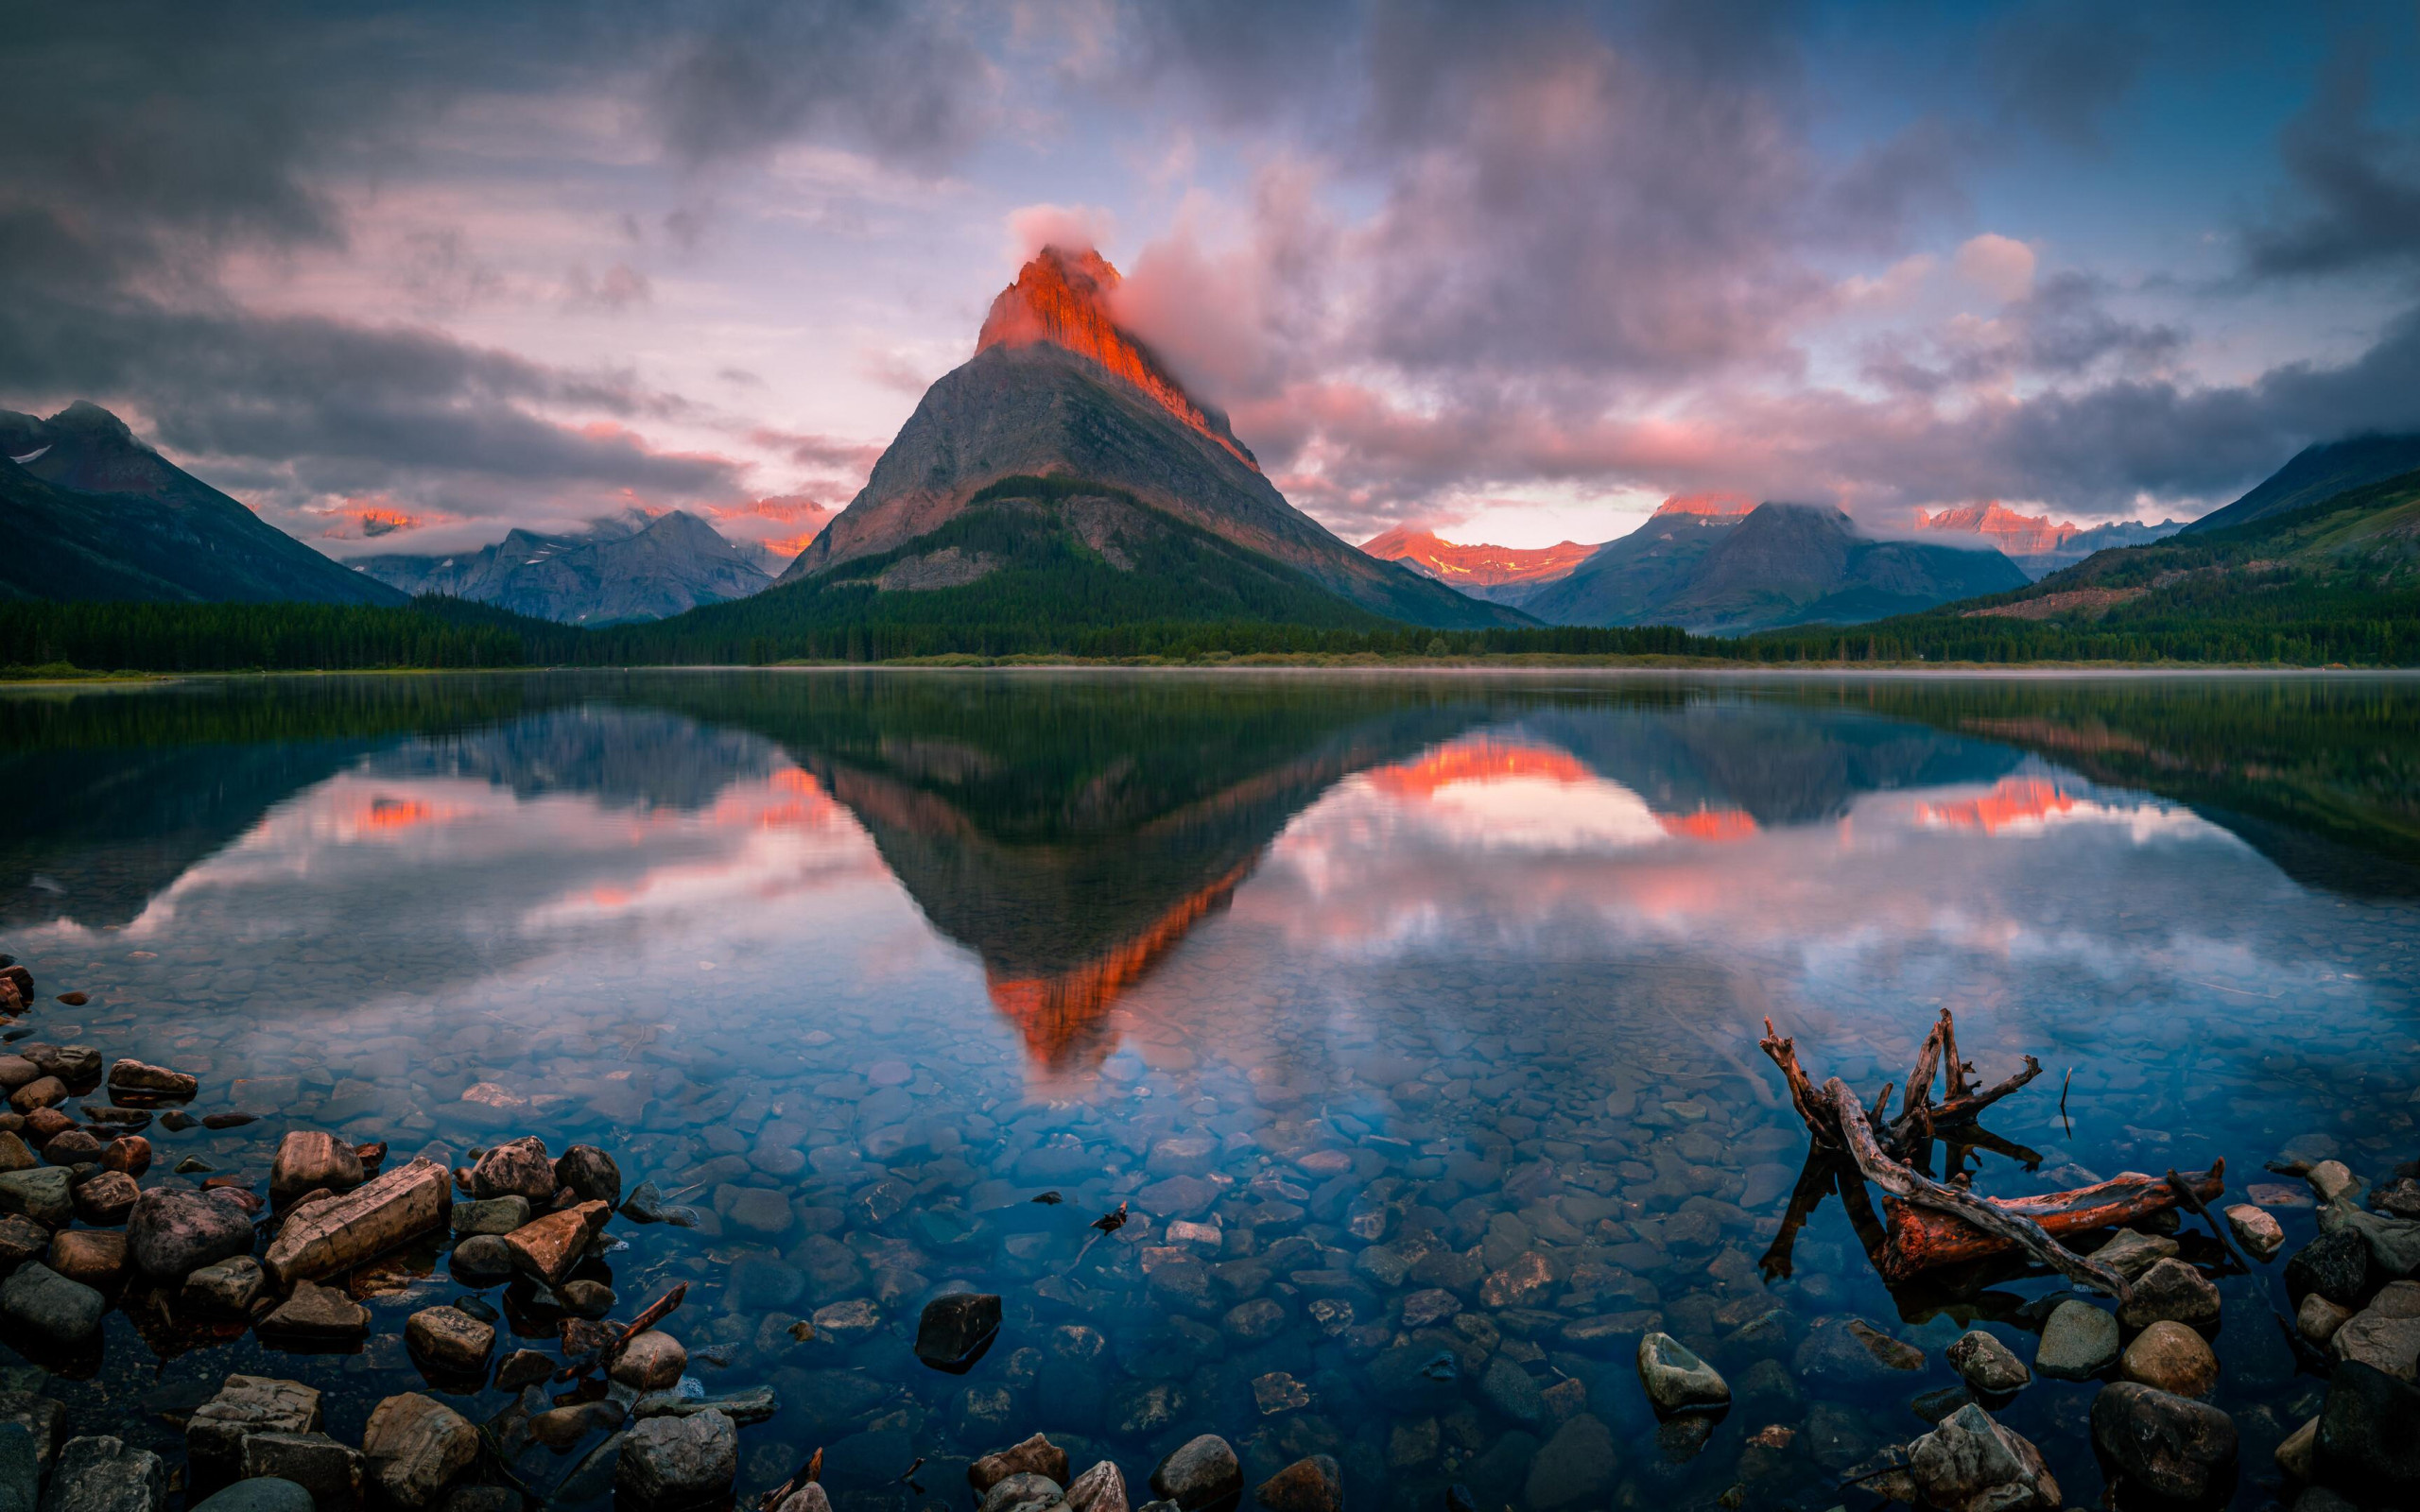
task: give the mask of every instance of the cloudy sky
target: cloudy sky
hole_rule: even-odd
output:
[[[844,504],[926,384],[968,356],[986,304],[1038,239],[1089,236],[1129,275],[1122,314],[1256,451],[1290,498],[1353,540],[1406,521],[1512,545],[1619,535],[1668,493],[1712,490],[1839,503],[1880,524],[1921,506],[1996,497],[2082,520],[2197,513],[2234,495],[2309,441],[2420,421],[2420,6],[1348,5],[1021,0],[1007,4],[133,4],[39,7],[12,18],[0,153],[0,406],[47,412],[78,396],[110,404],[175,458],[332,552],[449,546],[631,507],[711,509],[733,530],[773,539],[798,527],[800,500]]]

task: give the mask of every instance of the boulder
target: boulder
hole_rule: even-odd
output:
[[[121,1134],[111,1142],[104,1151],[101,1160],[104,1169],[138,1177],[149,1169],[154,1155],[148,1139],[137,1134]]]
[[[43,1512],[160,1512],[167,1496],[166,1466],[158,1454],[128,1446],[118,1437],[102,1435],[71,1438],[60,1452],[43,1503]]]
[[[181,1305],[199,1313],[225,1315],[247,1315],[266,1281],[260,1264],[248,1254],[196,1269],[186,1277],[179,1295]]]
[[[1298,1460],[1276,1472],[1254,1491],[1257,1503],[1275,1512],[1342,1512],[1344,1503],[1340,1466],[1335,1458],[1326,1454],[1315,1454]]]
[[[2348,1309],[2359,1305],[2366,1291],[2371,1261],[2370,1247],[2361,1235],[2346,1228],[2320,1234],[2290,1259],[2284,1271],[2290,1294],[2299,1297],[2313,1293]]]
[[[153,1280],[180,1282],[194,1270],[252,1252],[253,1241],[251,1219],[239,1206],[189,1189],[161,1188],[143,1193],[126,1222],[130,1251],[135,1265]]]
[[[113,1091],[130,1091],[166,1098],[190,1099],[198,1093],[199,1080],[193,1075],[130,1058],[120,1058],[110,1067],[107,1084]]]
[[[543,1141],[531,1135],[507,1142],[485,1151],[472,1167],[471,1195],[481,1200],[517,1194],[540,1209],[550,1203],[559,1184],[555,1176],[555,1164]]]
[[[2335,1330],[2329,1342],[2338,1360],[2359,1360],[2409,1383],[2420,1383],[2420,1282],[2403,1280],[2389,1284],[2362,1310]]]
[[[511,1251],[515,1268],[552,1285],[562,1280],[585,1254],[589,1245],[602,1229],[613,1210],[602,1202],[587,1201],[543,1216],[502,1237],[504,1245]]]
[[[2248,1255],[2262,1262],[2271,1261],[2282,1247],[2285,1238],[2282,1227],[2269,1211],[2256,1205],[2247,1203],[2227,1207],[2223,1215],[2236,1241]]]
[[[495,1336],[495,1328],[452,1306],[436,1306],[416,1311],[407,1320],[405,1332],[408,1351],[424,1371],[436,1376],[483,1376]]]
[[[643,1420],[628,1434],[621,1450],[614,1481],[615,1495],[638,1508],[679,1508],[728,1499],[737,1469],[737,1433],[730,1418],[716,1411],[688,1417],[664,1417]]]
[[[33,1169],[41,1163],[38,1157],[15,1130],[0,1131],[0,1173]]]
[[[1121,1471],[1114,1462],[1103,1459],[1066,1486],[1065,1502],[1071,1512],[1130,1512],[1129,1501]]]
[[[657,1328],[632,1337],[613,1364],[610,1373],[614,1381],[638,1391],[663,1390],[676,1385],[687,1366],[687,1352],[678,1339]]]
[[[114,1228],[125,1223],[142,1194],[133,1177],[122,1173],[105,1170],[72,1190],[72,1205],[77,1217],[84,1223],[96,1228]]]
[[[2332,1372],[2313,1447],[2313,1472],[2321,1482],[2363,1501],[2384,1506],[2420,1505],[2420,1435],[2412,1427],[2420,1422],[2420,1388],[2358,1360],[2342,1361]]]
[[[258,1322],[258,1332],[309,1343],[341,1344],[359,1340],[367,1334],[372,1320],[368,1310],[338,1290],[306,1280],[298,1282],[290,1297]]]
[[[359,1452],[321,1433],[266,1432],[248,1435],[243,1441],[242,1474],[248,1478],[277,1478],[303,1486],[316,1503],[332,1508],[348,1508],[359,1503],[363,1479],[363,1458]]]
[[[49,1167],[20,1170],[0,1174],[0,1214],[18,1214],[52,1230],[66,1225],[74,1214],[70,1174],[64,1169]]]
[[[913,1352],[927,1366],[951,1373],[962,1373],[979,1360],[996,1336],[1001,1322],[1001,1297],[993,1294],[957,1293],[938,1297],[926,1304],[921,1315]]]
[[[2315,1291],[2305,1295],[2296,1315],[2296,1331],[2312,1344],[2323,1345],[2329,1343],[2336,1332],[2354,1315],[2352,1310],[2339,1305]]]
[[[578,1200],[605,1202],[609,1207],[617,1206],[621,1198],[622,1177],[616,1163],[603,1149],[590,1144],[574,1144],[553,1162],[553,1177],[557,1187],[569,1190]]]
[[[313,1512],[315,1504],[312,1494],[292,1481],[272,1477],[236,1481],[190,1507],[187,1512]]]
[[[513,1194],[496,1198],[455,1202],[451,1214],[451,1228],[454,1235],[465,1237],[485,1234],[500,1236],[508,1234],[528,1223],[532,1215],[532,1207],[527,1198]]]
[[[2233,1473],[2238,1436],[2231,1418],[2213,1406],[2136,1383],[2123,1382],[2103,1387],[2093,1400],[2089,1416],[2095,1446],[2107,1461],[2152,1494],[2180,1501],[2198,1501],[2227,1484]]]
[[[9,1214],[0,1217],[0,1274],[4,1274],[28,1260],[39,1258],[46,1252],[51,1239],[51,1231],[21,1215]]]
[[[1659,1412],[1669,1413],[1727,1403],[1731,1398],[1730,1388],[1720,1374],[1671,1336],[1656,1331],[1641,1337],[1636,1355],[1636,1367],[1645,1391]]]
[[[2030,1383],[2032,1373],[2000,1339],[1980,1330],[1972,1330],[1951,1343],[1945,1351],[1948,1365],[1978,1393],[1997,1396],[2010,1395]]]
[[[88,1164],[97,1164],[104,1147],[102,1142],[95,1135],[83,1129],[72,1127],[58,1133],[45,1141],[43,1146],[43,1157],[46,1164],[68,1167]]]
[[[424,1157],[384,1174],[351,1191],[291,1214],[268,1249],[263,1263],[273,1282],[282,1287],[346,1269],[421,1234],[445,1227],[452,1207],[452,1181],[444,1166]]]
[[[1175,1503],[1182,1512],[1193,1512],[1241,1493],[1243,1480],[1241,1467],[1231,1446],[1220,1436],[1205,1434],[1184,1442],[1160,1461],[1148,1481],[1156,1496]]]
[[[1529,1506],[1545,1509],[1602,1504],[1606,1493],[1612,1488],[1617,1467],[1616,1445],[1609,1427],[1594,1415],[1582,1413],[1565,1421],[1529,1461],[1524,1494]],[[1674,1421],[1704,1425],[1710,1420],[1701,1415]],[[1510,1434],[1498,1445],[1515,1442]]]
[[[2322,1205],[2330,1203],[2349,1194],[2358,1195],[2362,1184],[2344,1164],[2335,1160],[2324,1160],[2311,1166],[2305,1177]]]
[[[124,1280],[129,1263],[125,1235],[113,1231],[84,1228],[61,1229],[52,1240],[46,1261],[52,1270],[68,1279],[105,1292]]]
[[[2219,1373],[2218,1360],[2200,1333],[2181,1324],[2164,1320],[2152,1324],[2127,1347],[2120,1360],[2122,1377],[2178,1396],[2199,1399],[2206,1398],[2216,1386]]]
[[[2131,1281],[2140,1277],[2159,1261],[2176,1256],[2181,1247],[2174,1238],[2121,1228],[2090,1258],[2107,1266]]]
[[[2370,1276],[2373,1282],[2420,1274],[2420,1221],[2391,1218],[2356,1207],[2348,1199],[2340,1199],[2321,1210],[2317,1219],[2322,1232],[2352,1231],[2361,1237],[2370,1250]]]
[[[283,1205],[318,1189],[339,1194],[360,1187],[366,1175],[353,1145],[332,1134],[319,1130],[293,1129],[285,1134],[276,1150],[271,1163],[270,1194],[273,1202]]]
[[[1030,1472],[1018,1472],[997,1482],[978,1503],[977,1512],[1043,1512],[1063,1506],[1063,1493],[1059,1484],[1050,1478]]]
[[[2032,1443],[1990,1418],[1981,1406],[1971,1401],[1908,1446],[1908,1473],[1927,1505],[1947,1512],[2014,1512],[2023,1508],[2058,1509],[2063,1505],[2060,1489]]]
[[[486,1285],[510,1278],[515,1268],[513,1252],[501,1235],[478,1234],[465,1239],[456,1246],[449,1258],[452,1270],[458,1278],[471,1285]]]
[[[0,1283],[0,1313],[23,1336],[59,1346],[79,1345],[97,1336],[107,1304],[105,1298],[92,1287],[60,1275],[38,1262],[26,1262]]]
[[[2133,1296],[2119,1310],[2119,1321],[2137,1330],[2163,1320],[2204,1326],[2216,1324],[2220,1320],[2221,1299],[2217,1287],[2194,1266],[2183,1261],[2164,1258],[2150,1265],[2134,1283]]]
[[[322,1427],[320,1392],[302,1383],[275,1378],[236,1374],[226,1377],[217,1395],[199,1407],[187,1419],[185,1434],[188,1459],[197,1470],[213,1479],[236,1474],[242,1465],[244,1438],[257,1433],[312,1434]]]
[[[969,1465],[968,1481],[978,1497],[985,1495],[996,1484],[1010,1475],[1032,1472],[1063,1484],[1070,1466],[1066,1452],[1039,1433],[1007,1449],[980,1457]]]
[[[435,1506],[454,1482],[476,1461],[480,1443],[476,1428],[452,1409],[422,1394],[407,1393],[385,1399],[372,1411],[364,1431],[362,1446],[372,1480],[389,1500],[415,1512]]]
[[[9,1098],[10,1107],[20,1114],[28,1114],[39,1108],[55,1107],[65,1101],[70,1094],[64,1082],[55,1075],[43,1074],[15,1089]]]
[[[517,1349],[498,1363],[493,1385],[497,1390],[517,1392],[523,1387],[548,1380],[556,1366],[553,1358],[534,1349]]]

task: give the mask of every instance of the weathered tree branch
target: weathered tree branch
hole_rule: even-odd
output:
[[[2117,1297],[2122,1303],[2131,1299],[2131,1285],[2113,1270],[2066,1249],[2031,1218],[1928,1178],[1888,1157],[1876,1141],[1856,1092],[1836,1076],[1827,1082],[1822,1091],[1845,1137],[1851,1156],[1866,1178],[1906,1202],[1955,1216],[1974,1228],[2012,1245],[2071,1280]]]
[[[1760,1041],[1760,1047],[1783,1073],[1793,1105],[1817,1145],[1837,1149],[1841,1143],[1837,1128],[1832,1125],[1828,1110],[1823,1108],[1811,1083],[1796,1059],[1793,1039],[1778,1037],[1770,1016],[1764,1020],[1766,1034]]]

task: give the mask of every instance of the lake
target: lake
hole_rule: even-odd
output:
[[[2420,1146],[2420,681],[2353,677],[1714,679],[1689,676],[770,671],[249,679],[0,689],[0,940],[39,984],[9,1047],[77,1043],[194,1074],[192,1113],[256,1114],[234,1128],[153,1126],[150,1187],[224,1176],[263,1194],[279,1137],[300,1126],[448,1163],[518,1135],[599,1145],[689,1223],[613,1221],[580,1275],[611,1286],[621,1321],[677,1283],[692,1394],[773,1388],[778,1410],[740,1429],[738,1489],[750,1506],[819,1446],[841,1507],[969,1507],[966,1461],[1040,1431],[1122,1467],[1136,1505],[1159,1455],[1203,1431],[1234,1443],[1251,1485],[1303,1454],[1334,1454],[1355,1505],[1441,1507],[1456,1483],[1487,1507],[1872,1505],[1840,1480],[1955,1403],[1944,1349],[1972,1325],[2030,1359],[2059,1279],[2004,1259],[1884,1284],[1837,1194],[1777,1246],[1809,1141],[1758,1040],[1769,1015],[1818,1080],[1900,1081],[1942,1008],[1981,1081],[2045,1068],[1934,1161],[2003,1196],[2225,1162],[2226,1206],[2269,1182],[2286,1253],[2244,1275],[2189,1216],[2182,1254],[2219,1274],[2218,1392],[2242,1438],[2235,1506],[2274,1499],[2273,1448],[2323,1398],[2272,1315],[2314,1211],[2266,1160],[2336,1159],[2380,1184]],[[502,1465],[567,1508],[610,1498],[605,1419],[551,1448],[521,1425],[558,1390],[425,1383],[402,1337],[413,1311],[470,1295],[500,1315],[495,1350],[557,1351],[564,1297],[458,1279],[434,1236],[344,1278],[372,1316],[364,1345],[299,1352],[131,1286],[86,1347],[0,1347],[0,1387],[60,1400],[78,1432],[113,1432],[183,1464],[182,1419],[233,1371],[305,1381],[347,1444],[382,1397],[424,1389],[495,1432]],[[2098,1384],[2039,1378],[1995,1415],[2038,1446],[2073,1505],[2101,1494],[2086,1414]],[[1731,1383],[1727,1414],[1658,1422],[1633,1361],[1651,1328],[1696,1348]],[[963,1375],[925,1368],[910,1349],[925,1300],[972,1288],[1004,1299],[997,1343]],[[1855,1349],[1854,1318],[1912,1349]],[[1125,1203],[1132,1220],[1104,1239],[1087,1225]]]

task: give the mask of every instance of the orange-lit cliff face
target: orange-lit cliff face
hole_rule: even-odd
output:
[[[1046,341],[1090,358],[1142,389],[1186,424],[1214,440],[1257,472],[1257,461],[1233,436],[1224,422],[1193,400],[1143,345],[1116,324],[1109,310],[1109,297],[1122,280],[1117,270],[1096,251],[1046,247],[1022,267],[1016,281],[994,299],[978,335],[977,351]]]
[[[1655,516],[1743,516],[1756,508],[1756,501],[1744,495],[1721,491],[1670,496],[1654,511]]]
[[[2054,782],[2038,778],[2013,778],[2000,781],[1990,793],[1972,800],[1919,803],[1916,814],[1920,823],[1946,828],[1976,831],[1988,834],[2074,810],[2079,800]]]
[[[2050,553],[2081,530],[2075,524],[2015,513],[1995,500],[1934,512],[1916,510],[1916,526],[1919,530],[1981,534],[2005,554],[2014,556]]]
[[[1598,548],[1564,541],[1547,548],[1523,549],[1486,544],[1461,545],[1443,540],[1430,532],[1399,526],[1363,543],[1359,549],[1376,559],[1395,561],[1410,558],[1447,584],[1487,587],[1564,577]]]

